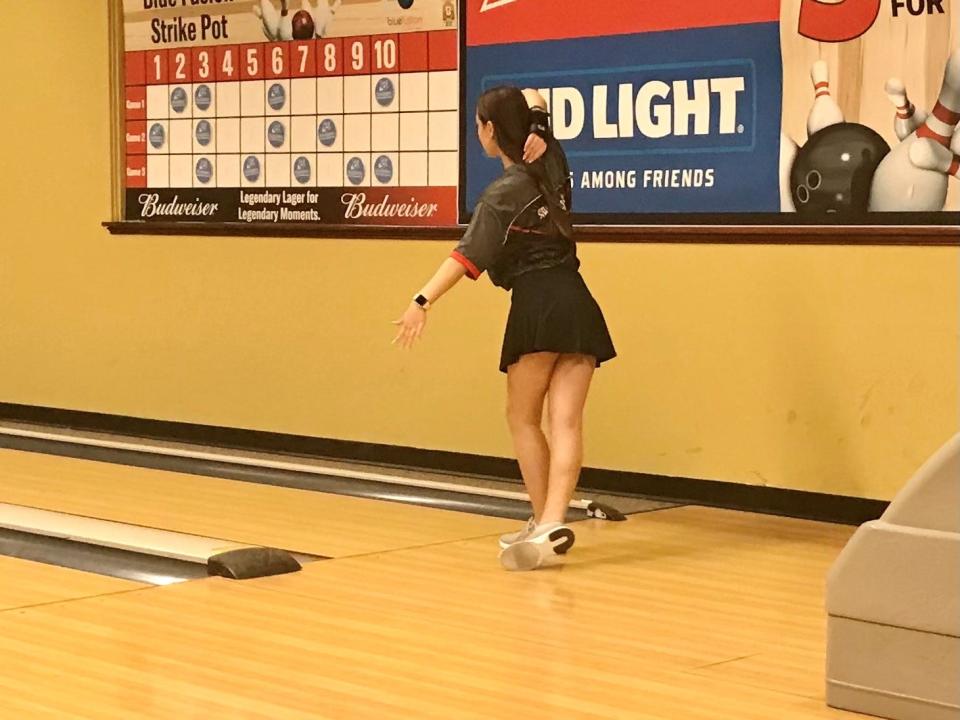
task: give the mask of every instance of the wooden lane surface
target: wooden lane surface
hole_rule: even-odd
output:
[[[8,503],[239,542],[271,546],[297,552],[336,557],[433,544],[474,537],[493,536],[516,529],[519,522],[403,504],[236,481],[3,449],[0,453],[0,502]]]
[[[562,565],[533,573],[506,573],[498,568],[493,538],[476,539],[311,564],[300,573],[242,583],[214,579],[28,610],[14,618],[0,614],[0,653],[10,660],[0,672],[0,715],[26,707],[92,718],[508,718],[517,716],[678,720],[796,720],[859,717],[823,705],[823,588],[825,573],[854,528],[702,508],[680,508],[636,516],[624,523],[578,522],[578,544]]]
[[[116,578],[101,576],[85,572],[14,558],[0,556],[0,612],[28,606],[51,603],[148,587],[144,584]]]

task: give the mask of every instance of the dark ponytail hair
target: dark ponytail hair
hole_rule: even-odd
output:
[[[526,163],[523,159],[523,149],[530,132],[532,121],[530,109],[520,89],[512,86],[498,86],[485,91],[477,100],[477,115],[482,123],[492,122],[494,126],[494,139],[503,153],[535,181],[549,209],[552,222],[563,237],[572,239],[573,231],[569,213],[560,202],[559,189],[551,187],[546,177],[542,160],[532,163]]]

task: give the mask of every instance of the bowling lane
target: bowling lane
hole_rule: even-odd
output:
[[[0,556],[0,611],[96,596],[150,587],[145,584],[103,576],[31,561]]]
[[[265,485],[4,449],[0,451],[0,502],[26,506],[238,542],[276,547],[295,552],[331,557],[350,556],[494,535],[516,529],[517,521],[388,502]]]

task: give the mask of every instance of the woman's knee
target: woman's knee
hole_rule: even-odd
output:
[[[508,399],[506,410],[506,419],[511,432],[516,432],[534,428],[540,428],[542,413],[542,402],[537,406],[530,403],[524,403]]]
[[[576,411],[559,411],[550,413],[549,422],[549,427],[551,436],[566,435],[582,433],[583,425],[583,421],[582,412]]]

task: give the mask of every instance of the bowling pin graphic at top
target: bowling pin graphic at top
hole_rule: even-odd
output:
[[[808,137],[816,132],[831,125],[844,122],[844,116],[841,109],[830,93],[829,80],[829,71],[826,61],[818,60],[811,66],[811,79],[815,92],[815,98],[807,120]]]
[[[318,7],[312,13],[315,21],[316,33],[318,37],[325,37],[329,31],[335,14],[339,8],[342,0],[335,0],[332,4],[327,0],[320,0]]]
[[[912,144],[909,155],[911,161],[916,167],[932,171],[940,172],[956,178],[960,172],[960,157],[949,148],[926,138],[921,138]]]
[[[960,48],[956,48],[953,52],[947,62],[944,72],[943,84],[937,102],[924,123],[916,132],[918,136],[931,139],[945,147],[949,147],[954,133],[960,120]]]
[[[265,36],[270,40],[275,40],[279,37],[280,14],[270,0],[261,0],[253,5],[253,13],[261,20]]]
[[[278,27],[278,38],[282,41],[288,41],[293,39],[293,14],[289,10],[287,0],[281,0],[281,4],[280,19]]]
[[[949,148],[953,134],[960,119],[960,49],[956,49],[950,56],[945,67],[943,82],[937,102],[924,123],[898,145],[882,160],[873,177],[869,205],[870,211],[908,211],[917,212],[942,210],[946,201],[948,177],[945,171],[918,166],[911,157],[918,153],[918,160],[928,153],[923,150],[911,151],[912,147],[921,139],[929,140],[945,149]]]
[[[282,0],[279,11],[271,0],[255,0],[252,11],[261,22],[265,37],[271,41],[302,40],[325,36],[336,12],[340,7],[342,0],[321,0],[315,6],[311,0],[300,0],[300,10],[295,12],[290,8],[291,0]]]
[[[779,176],[780,204],[781,212],[796,212],[795,204],[792,196],[790,182],[791,171],[798,152],[798,145],[782,131],[780,135]]]
[[[884,87],[885,92],[892,104],[896,107],[897,111],[894,121],[894,130],[899,140],[903,140],[925,122],[928,113],[922,110],[918,110],[909,99],[903,82],[898,78],[892,77],[887,80]]]

